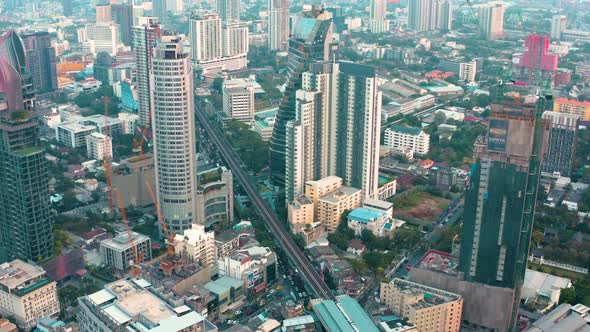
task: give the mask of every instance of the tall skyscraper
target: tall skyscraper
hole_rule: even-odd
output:
[[[158,18],[158,22],[164,22],[166,21],[168,16],[167,11],[168,13],[168,7],[167,0],[153,0],[152,3],[152,8],[153,16],[154,16]]]
[[[452,0],[408,0],[408,27],[413,30],[418,31],[427,31],[436,30],[447,31],[451,29],[452,23]]]
[[[196,64],[202,61],[206,61],[221,58],[223,53],[222,46],[222,42],[221,19],[218,13],[211,11],[197,14],[189,19],[189,33],[193,64]]]
[[[286,124],[285,185],[286,198],[289,203],[297,196],[302,194],[307,181],[314,181],[332,175],[342,178],[344,185],[362,189],[365,197],[375,198],[378,192],[378,154],[380,141],[381,115],[381,94],[376,87],[376,73],[373,67],[346,62],[330,63],[312,63],[309,71],[302,74],[303,80],[302,89],[296,91],[295,118]]]
[[[531,85],[542,86],[552,88],[554,84],[555,75],[557,71],[559,58],[558,55],[549,53],[550,40],[548,36],[542,36],[533,33],[525,38],[525,46],[527,50],[515,58],[515,63],[513,67],[513,78],[516,80],[526,82]]]
[[[196,174],[196,159],[193,74],[189,49],[185,47],[185,42],[181,36],[162,36],[155,44],[150,77],[150,91],[152,107],[152,128],[154,140],[154,148],[158,201],[165,221],[169,230],[181,234],[195,222],[197,217],[196,204],[197,179]]]
[[[547,151],[544,157],[542,167],[542,171],[551,173],[558,172],[565,177],[571,177],[572,163],[575,159],[575,152],[577,133],[579,122],[579,116],[575,114],[562,113],[547,111],[543,113],[543,119],[548,121],[550,125],[550,136]]]
[[[537,191],[540,175],[540,160],[544,154],[547,137],[547,127],[542,123],[541,114],[543,107],[521,101],[519,97],[499,104],[493,104],[487,137],[478,140],[475,144],[474,155],[469,186],[466,193],[459,267],[459,277],[465,280],[514,290],[515,294],[513,300],[511,326],[515,326],[520,299],[520,290],[523,284],[533,223]]]
[[[133,27],[134,36],[133,41],[135,51],[137,88],[138,99],[139,107],[138,111],[139,115],[139,121],[142,126],[150,125],[151,121],[150,114],[151,110],[150,89],[150,75],[152,64],[153,47],[161,35],[161,29],[156,17],[151,17],[146,24]]]
[[[268,0],[268,9],[269,13],[268,18],[268,35],[269,49],[272,51],[276,50],[283,52],[288,50],[289,38],[289,20],[290,0]]]
[[[240,20],[240,0],[216,0],[216,8],[219,15],[222,20],[223,21]]]
[[[35,32],[37,33],[26,34],[22,35],[23,44],[26,50],[26,66],[32,77],[34,89],[36,93],[42,93],[51,92],[58,89],[56,65],[56,55],[54,47],[51,46],[51,39],[48,32]]]
[[[26,51],[21,37],[13,29],[9,29],[0,39],[0,59],[8,63],[17,73],[20,80],[20,86],[23,103],[23,109],[27,111],[35,111],[35,101],[36,103],[35,90],[33,84],[33,78],[26,66]]]
[[[134,24],[133,11],[133,4],[111,4],[112,18],[115,23],[119,24],[120,30],[121,40],[125,45],[129,46],[133,46],[132,42],[133,38],[133,33],[132,29]]]
[[[334,160],[334,175],[341,177],[345,185],[362,189],[364,197],[377,198],[378,194],[378,180],[379,158],[381,115],[381,94],[377,88],[376,69],[370,66],[355,64],[351,62],[339,62],[337,103],[335,145],[331,152]]]
[[[248,53],[249,47],[249,38],[248,25],[246,22],[238,21],[231,21],[227,22],[224,22],[222,26],[222,43],[223,47],[222,56],[232,56],[240,54],[244,54]]]
[[[382,33],[389,30],[389,21],[386,20],[386,12],[387,0],[370,0],[370,31],[373,33]]]
[[[550,37],[555,40],[560,40],[561,38],[561,33],[565,30],[566,30],[567,17],[564,15],[554,15],[552,18],[551,28],[551,32]]]
[[[331,55],[332,31],[333,27],[332,20],[332,14],[318,5],[314,5],[310,11],[305,11],[294,18],[292,35],[289,41],[289,62],[286,88],[280,103],[270,143],[271,162],[271,180],[273,184],[281,187],[285,187],[285,151],[286,147],[285,132],[287,122],[294,119],[296,114],[296,91],[302,87],[302,74],[308,70],[310,64],[316,61],[328,61]]]
[[[0,261],[18,258],[26,260],[40,260],[51,256],[53,245],[53,220],[50,213],[49,190],[49,178],[44,149],[40,147],[38,121],[33,112],[22,112],[26,107],[23,95],[22,78],[17,67],[20,63],[12,61],[25,55],[21,45],[7,45],[14,36],[0,39],[0,99],[0,186],[4,189],[0,190]],[[5,56],[1,49],[11,48],[16,51],[15,47],[20,49],[16,58]]]
[[[488,40],[495,40],[503,36],[503,30],[504,14],[505,8],[500,4],[496,4],[494,5],[490,5],[479,8],[478,16],[480,33]]]
[[[228,21],[223,23],[218,13],[213,11],[209,11],[196,14],[189,19],[189,30],[191,45],[193,66],[204,74],[210,71],[235,70],[239,70],[247,67],[248,39],[248,30],[246,22],[234,21]]]
[[[63,15],[65,16],[69,16],[72,15],[73,9],[73,0],[62,0]]]
[[[95,7],[96,13],[96,22],[97,24],[101,23],[105,23],[106,24],[111,23],[113,19],[112,16],[111,4],[109,3],[102,3],[104,4],[99,4]]]

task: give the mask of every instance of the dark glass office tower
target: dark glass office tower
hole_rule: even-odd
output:
[[[288,72],[288,77],[285,91],[280,103],[270,143],[271,182],[275,185],[283,188],[285,184],[285,175],[286,123],[295,118],[295,103],[296,91],[302,87],[302,73],[308,70],[310,64],[316,61],[328,61],[331,55],[332,29],[332,14],[318,5],[314,5],[310,11],[303,12],[294,18],[292,35],[289,41]]]
[[[543,155],[548,137],[548,127],[543,124],[541,117],[543,105],[534,103],[530,104],[515,98],[492,105],[492,113],[487,136],[476,141],[470,181],[466,194],[459,268],[460,278],[489,285],[514,289],[515,295],[511,325],[513,326],[517,317],[521,289],[524,278],[532,228],[540,169],[540,160]]]
[[[34,88],[36,93],[52,92],[58,88],[55,50],[51,45],[51,39],[48,32],[36,32],[34,33],[21,35],[26,53],[26,67],[32,78]]]

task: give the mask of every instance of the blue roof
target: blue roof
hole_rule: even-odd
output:
[[[357,328],[357,330],[365,332],[379,332],[379,330],[375,324],[363,308],[359,304],[358,302],[349,296],[342,296],[337,298],[341,308],[350,319]]]
[[[328,300],[324,300],[313,305],[314,310],[317,314],[319,319],[327,330],[333,332],[355,332],[354,328],[349,324],[346,318],[333,301]]]
[[[348,219],[352,219],[358,221],[358,222],[367,223],[380,217],[384,217],[385,213],[380,211],[368,208],[363,207],[359,207],[350,212],[347,217]]]

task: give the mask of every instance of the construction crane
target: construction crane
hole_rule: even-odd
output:
[[[166,276],[170,276],[173,270],[180,271],[182,268],[184,263],[183,263],[182,259],[175,259],[174,255],[175,253],[174,243],[175,233],[170,233],[166,225],[154,192],[150,183],[146,181],[147,188],[150,195],[154,203],[157,213],[157,217],[160,224],[165,233],[167,244],[167,255],[165,259],[160,262],[160,267]]]
[[[110,151],[112,151],[112,140],[111,143],[111,149],[109,149],[110,127],[108,121],[108,107],[109,99],[108,95],[103,97],[104,105],[104,125],[103,134],[106,136],[104,142],[104,157],[103,166],[105,170],[105,174],[107,183],[107,190],[108,198],[109,214],[113,214],[113,203],[111,175],[111,163],[112,157]]]
[[[170,259],[174,256],[174,241],[175,233],[169,233],[161,212],[160,208],[153,190],[151,185],[148,180],[146,183],[147,187],[150,195],[154,203],[156,209],[158,221],[163,229],[167,240],[167,254]]]
[[[143,258],[138,255],[137,249],[134,243],[132,234],[127,218],[125,210],[119,190],[116,189],[115,191],[117,198],[122,218],[125,225],[128,237],[128,240],[132,250],[134,260],[134,264],[132,264],[132,276],[136,278],[139,274],[139,267],[140,263]]]

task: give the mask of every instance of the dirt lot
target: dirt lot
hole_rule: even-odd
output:
[[[410,222],[412,219],[417,220],[431,222],[435,221],[438,216],[446,209],[447,209],[450,201],[447,199],[440,197],[434,196],[428,193],[414,191],[416,192],[405,193],[400,195],[399,199],[394,199],[394,214],[402,218],[408,218]]]

